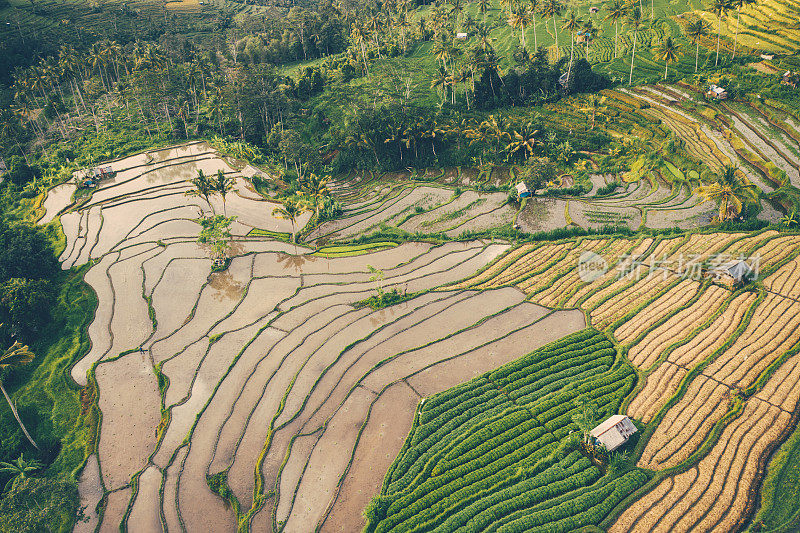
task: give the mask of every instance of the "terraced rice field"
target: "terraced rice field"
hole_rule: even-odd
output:
[[[596,401],[603,416],[617,411],[619,401],[636,380],[629,365],[615,365],[615,349],[603,334],[587,330],[550,345],[469,382],[427,399],[420,409],[406,444],[387,475],[370,528],[377,532],[416,529],[450,531],[564,531],[595,523],[629,493],[645,482],[646,476],[638,470],[618,475],[611,471],[604,473],[577,451],[559,455],[558,447],[575,428],[570,417],[581,410],[576,402],[579,397]]]
[[[698,233],[667,237],[614,238],[595,236],[518,246],[485,241],[364,247],[351,255],[252,236],[253,228],[288,234],[290,223],[270,216],[274,205],[247,189],[248,167],[238,168],[201,142],[111,162],[118,174],[80,204],[72,204],[70,187],[59,187],[44,201],[44,223],[58,216],[68,243],[60,259],[64,269],[93,262],[84,278],[98,294],[99,305],[88,331],[92,349],[70,370],[75,381],[96,391],[102,418],[97,445],[80,477],[80,495],[90,521],[78,523],[77,530],[231,530],[246,523],[252,531],[354,530],[368,524],[380,531],[415,524],[455,531],[490,526],[499,531],[565,529],[600,523],[630,492],[641,490],[640,497],[613,523],[612,531],[641,531],[675,523],[680,530],[711,531],[742,523],[752,504],[750,496],[770,449],[790,430],[800,390],[799,236],[770,230],[753,233]],[[415,227],[454,228],[510,207],[486,194],[453,192],[440,186],[397,187],[378,176],[363,176],[369,187],[341,185],[338,194],[349,200],[349,216],[312,230],[310,241],[343,239],[380,226],[385,217]],[[621,411],[647,425],[637,465],[658,472],[651,484],[642,469],[603,472],[577,452],[555,453],[574,426],[578,397],[595,399],[603,416]],[[213,274],[208,252],[196,243],[200,215],[223,210],[237,217],[230,268]],[[737,288],[698,271],[699,263],[740,256],[748,257],[764,284]],[[197,169],[231,173],[239,189],[223,204],[184,196]],[[379,310],[354,305],[376,293],[368,264],[385,271],[382,287],[410,295],[404,302]],[[645,179],[628,192],[637,201],[670,196],[644,187]],[[606,269],[587,278],[580,266],[586,257],[603,258]],[[625,200],[613,196],[595,199],[608,207]]]
[[[611,531],[663,530],[698,531],[728,530],[741,523],[752,508],[751,491],[756,490],[758,477],[770,450],[790,429],[800,392],[800,322],[797,305],[799,236],[766,231],[758,233],[702,234],[667,239],[615,242],[613,248],[601,238],[582,238],[570,243],[543,244],[520,248],[479,275],[457,285],[461,288],[516,285],[530,294],[531,301],[558,307],[577,307],[587,313],[592,325],[613,335],[631,362],[646,374],[625,408],[628,415],[651,425],[652,431],[637,465],[656,471],[677,467],[677,473],[665,477],[614,522]],[[682,279],[679,258],[695,254],[700,260],[714,259],[714,254],[727,257],[745,254],[760,267],[765,287],[737,289],[712,277]],[[578,257],[588,250],[605,258],[610,272],[588,282],[568,273],[568,263],[577,268]],[[630,255],[640,255],[636,268]]]
[[[703,203],[684,186],[673,186],[661,180],[645,180],[632,184],[627,184],[611,196],[600,198],[587,197],[570,199],[537,197],[528,199],[523,207],[507,203],[507,193],[481,193],[473,191],[456,192],[454,186],[445,177],[441,184],[430,181],[414,185],[405,175],[387,174],[383,176],[353,176],[342,178],[330,187],[345,208],[344,216],[337,220],[324,223],[308,235],[309,241],[318,244],[330,241],[344,241],[387,228],[397,228],[412,234],[442,234],[456,238],[465,232],[479,233],[502,227],[510,227],[515,220],[522,231],[534,233],[575,225],[587,228],[598,228],[610,225],[618,226],[663,228],[670,227],[693,228],[708,224],[714,213],[713,205]],[[460,183],[475,183],[468,169],[454,169]],[[511,175],[499,183],[505,185],[516,183]],[[599,175],[592,177],[599,183],[605,183],[605,178]]]
[[[580,311],[556,311],[525,301],[525,293],[512,286],[489,291],[459,290],[428,291],[474,274],[508,250],[508,245],[473,242],[440,245],[408,244],[351,257],[310,256],[311,249],[247,235],[254,227],[286,233],[288,222],[271,218],[272,204],[252,197],[238,177],[238,193],[227,196],[226,213],[237,215],[232,263],[225,272],[211,273],[208,252],[196,244],[200,212],[221,211],[222,204],[184,197],[188,179],[201,167],[208,173],[219,169],[240,177],[240,172],[204,144],[195,144],[112,162],[118,175],[94,192],[93,197],[72,212],[67,195],[55,194],[46,207],[46,218],[60,214],[68,244],[61,258],[64,269],[95,261],[84,277],[99,295],[99,306],[89,330],[91,349],[70,371],[78,383],[97,390],[102,418],[97,447],[81,476],[80,493],[90,521],[78,523],[78,531],[113,530],[122,525],[131,530],[232,530],[243,520],[256,532],[278,528],[302,532],[317,524],[334,530],[361,522],[363,508],[380,489],[382,477],[402,446],[420,401],[496,368],[587,325]],[[367,264],[385,270],[384,286],[417,295],[399,305],[377,311],[352,306],[375,292]],[[224,487],[227,503],[209,487]]]
[[[585,228],[600,228],[608,225],[658,229],[671,228],[691,229],[707,225],[716,214],[713,203],[704,203],[692,191],[701,178],[695,170],[677,168],[667,156],[661,166],[651,171],[637,168],[623,174],[623,183],[613,194],[598,198],[595,191],[616,178],[598,174],[590,176],[593,190],[583,197],[536,197],[528,199],[522,208],[506,203],[506,193],[461,192],[457,187],[479,185],[506,186],[516,184],[515,172],[480,172],[475,169],[450,169],[446,171],[354,175],[341,178],[330,188],[345,207],[345,216],[316,228],[309,236],[311,242],[341,241],[390,228],[398,228],[412,234],[444,234],[454,238],[465,232],[481,233],[516,223],[522,231],[532,233],[576,225]],[[800,158],[791,118],[779,113],[766,114],[754,107],[730,103],[713,106],[704,103],[699,95],[692,96],[686,86],[658,85],[604,91],[608,113],[620,119],[608,125],[613,134],[625,137],[637,136],[647,141],[653,127],[674,134],[686,155],[708,170],[718,172],[726,165],[737,165],[751,182],[765,193],[771,193],[779,186],[783,173],[794,186],[800,183]],[[775,223],[783,216],[774,205],[762,199],[759,219]],[[554,120],[581,121],[586,118],[577,110],[563,106],[554,109]],[[633,109],[642,125],[622,120]]]

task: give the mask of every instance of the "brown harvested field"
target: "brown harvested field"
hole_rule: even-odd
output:
[[[613,323],[647,302],[672,285],[678,282],[677,277],[670,274],[666,276],[658,274],[644,277],[628,289],[610,298],[591,311],[592,324],[599,329],[604,329]]]
[[[627,415],[647,424],[666,402],[677,390],[681,382],[688,372],[683,368],[665,361],[659,368],[647,377],[643,388],[631,403],[627,410]]]
[[[750,386],[762,371],[782,354],[787,351],[800,340],[800,303],[770,293],[756,310],[747,328],[730,348],[720,355],[704,370],[703,374],[713,377],[729,386],[744,389]]]
[[[757,256],[760,260],[760,268],[762,269],[773,266],[785,259],[796,255],[800,249],[800,236],[794,235],[790,235],[772,239],[766,242],[763,246],[759,247],[752,252],[752,255]]]
[[[776,439],[785,428],[791,417],[788,413],[757,399],[751,399],[746,404],[743,413],[729,424],[709,454],[694,467],[683,473],[667,478],[648,494],[630,506],[608,530],[613,533],[640,531],[730,531],[740,524],[755,477],[756,469],[768,444]]]
[[[800,258],[796,258],[783,266],[764,280],[764,285],[769,291],[783,295],[790,298],[796,299],[800,298]]]
[[[712,427],[726,412],[730,401],[728,388],[702,376],[693,380],[683,398],[668,411],[648,443],[638,463],[640,467],[658,470],[674,466],[689,458],[699,447]]]
[[[705,321],[719,309],[730,295],[730,291],[717,286],[709,286],[695,303],[675,314],[662,324],[650,330],[644,338],[630,349],[628,353],[629,360],[640,369],[647,369],[652,365],[667,347],[676,342],[687,337],[691,332]],[[615,335],[619,338],[620,332],[630,321],[616,331]]]
[[[738,327],[750,307],[755,304],[757,298],[756,294],[749,292],[740,295],[733,299],[726,310],[689,342],[680,346],[670,353],[668,360],[689,369],[711,355],[726,342]]]
[[[701,283],[691,280],[683,280],[671,290],[650,304],[614,331],[614,335],[621,343],[626,344],[637,338],[659,321],[685,305],[696,295]]]
[[[564,257],[559,257],[558,261],[550,265],[540,274],[517,283],[517,286],[528,294],[536,294],[547,288],[551,284],[560,280],[568,274],[573,273],[577,270],[580,254],[587,252],[598,252],[604,249],[612,241],[609,239],[588,239],[581,242],[579,246],[571,246]]]

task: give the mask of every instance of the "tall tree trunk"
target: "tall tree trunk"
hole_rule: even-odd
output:
[[[2,383],[0,380],[0,389],[5,397],[13,414],[25,436],[36,449],[39,450],[38,446],[32,438],[25,427],[19,415],[15,406],[11,400]]]
[[[615,20],[615,49],[614,58],[616,59],[618,56],[618,22],[619,21]]]
[[[740,4],[737,8],[737,22],[735,36],[734,48],[733,52],[732,59],[735,59],[736,55],[737,48],[738,42],[739,24],[740,18],[740,12],[741,6]]]
[[[719,55],[720,47],[721,25],[721,12],[718,18],[718,35],[716,51],[716,55],[715,66],[719,65],[718,64]]]
[[[696,57],[695,72],[699,71],[698,70],[699,52],[699,37],[696,43]]]
[[[631,66],[630,70],[629,85],[632,85],[632,75],[634,66],[635,54],[636,43],[638,34],[635,30],[634,34],[634,38],[632,52]]]
[[[558,43],[558,33],[556,24],[556,20],[555,13],[553,13],[553,14],[554,36],[556,48],[560,58],[560,51]]]
[[[538,41],[536,27],[536,16],[535,11],[532,11],[532,18],[534,37],[535,44],[535,48],[534,52],[538,52]]]
[[[568,86],[571,81],[571,70],[573,62],[574,54],[574,34],[571,33],[571,46],[570,63],[569,63],[567,80]]]

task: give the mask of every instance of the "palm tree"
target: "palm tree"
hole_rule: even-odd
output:
[[[438,93],[440,90],[440,107],[443,107],[445,101],[447,97],[447,89],[449,81],[448,80],[449,77],[446,70],[442,67],[439,67],[435,75],[431,81],[431,88],[436,88]]]
[[[676,61],[681,54],[681,46],[673,41],[672,37],[670,35],[664,39],[659,47],[656,51],[656,59],[665,62],[665,70],[664,79],[666,80],[668,72],[668,65],[671,63]]]
[[[478,11],[482,14],[484,25],[486,22],[486,16],[488,11],[490,7],[490,0],[478,0]]]
[[[221,169],[217,171],[215,178],[211,183],[212,192],[219,194],[222,200],[224,216],[226,216],[226,205],[225,205],[227,193],[232,191],[235,180],[232,176],[226,176]]]
[[[309,173],[300,180],[301,192],[303,196],[309,198],[314,208],[315,214],[319,218],[319,206],[322,199],[330,194],[327,188],[328,183],[331,181],[331,175],[319,176],[313,173]]]
[[[526,48],[525,33],[525,27],[530,21],[530,15],[526,6],[520,5],[513,9],[509,15],[507,21],[510,26],[515,29],[520,27],[521,33],[521,45],[524,50]]]
[[[290,198],[286,198],[282,203],[282,207],[275,208],[272,212],[272,215],[285,220],[290,220],[292,227],[292,240],[296,247],[296,237],[295,224],[298,217],[308,209],[305,202]]]
[[[594,22],[592,19],[588,19],[583,22],[584,47],[584,51],[587,61],[589,58],[589,47],[597,36],[600,31],[598,27],[594,26]]]
[[[0,356],[0,371],[7,369],[14,368],[30,362],[34,359],[34,354],[25,346],[17,341]],[[9,406],[23,433],[32,445],[38,450],[39,448],[25,427],[20,417],[14,404],[8,394],[3,385],[2,379],[0,379],[0,388]]]
[[[198,169],[198,175],[190,181],[194,188],[195,189],[185,192],[185,196],[198,197],[202,197],[207,203],[212,211],[213,213],[213,207],[210,202],[210,197],[215,191],[215,186],[208,177],[204,174],[203,170]]]
[[[456,18],[456,22],[460,27],[461,22],[461,18],[463,14],[464,9],[464,5],[462,0],[449,0],[451,5],[451,14],[455,14]]]
[[[449,71],[448,66],[448,60],[451,56],[452,47],[445,33],[443,32],[438,34],[433,47],[433,53],[434,57],[441,62],[444,69],[447,73]]]
[[[510,142],[506,145],[507,161],[511,161],[519,156],[522,159],[526,159],[533,155],[535,146],[538,144],[536,137],[539,131],[533,127],[532,123],[529,122],[518,131],[514,130]]]
[[[569,16],[563,20],[564,23],[560,29],[570,32],[571,44],[570,61],[568,71],[567,80],[570,81],[571,75],[571,68],[573,63],[574,53],[575,32],[581,27],[581,20],[577,18],[575,11],[573,9]]]
[[[369,72],[367,63],[365,43],[366,37],[366,33],[364,29],[359,25],[353,22],[351,30],[351,39],[356,42],[359,46],[361,51],[366,75],[369,76]]]
[[[629,80],[629,85],[632,85],[632,76],[634,67],[635,55],[638,33],[643,30],[644,25],[641,10],[638,6],[635,6],[629,10],[627,17],[627,23],[631,28],[634,37],[633,42],[630,73]]]
[[[750,201],[757,202],[757,194],[755,186],[739,174],[738,166],[725,165],[721,173],[713,177],[713,182],[696,188],[695,192],[705,201],[716,201],[719,207],[718,216],[719,221],[735,218],[741,213],[744,203]]]
[[[595,427],[597,420],[597,410],[595,404],[590,402],[586,402],[582,397],[578,402],[579,412],[572,416],[572,420],[578,427],[582,433],[583,441],[587,444],[589,444],[590,431]]]
[[[731,5],[731,0],[712,0],[711,10],[718,18],[718,34],[716,50],[716,55],[715,66],[719,65],[718,64],[720,45],[721,31],[721,22],[722,18],[732,6]]]
[[[585,105],[580,108],[580,111],[592,114],[591,115],[591,125],[590,129],[593,130],[595,126],[596,119],[598,114],[602,114],[600,106],[607,101],[605,96],[600,97],[598,94],[592,93],[588,98]]]
[[[709,26],[703,19],[699,19],[688,24],[686,28],[686,35],[696,46],[696,54],[695,73],[698,69],[699,53],[699,43],[701,38],[709,34]]]
[[[735,58],[737,49],[739,28],[740,14],[742,8],[754,4],[758,0],[733,0],[731,4],[734,7],[736,7],[737,13],[737,20],[735,36],[734,48],[732,58]]]
[[[552,17],[554,32],[555,43],[557,51],[559,49],[558,40],[558,35],[556,23],[556,17],[561,15],[563,12],[563,4],[558,0],[545,0],[545,3],[543,7],[543,14],[548,17]]]
[[[534,36],[534,52],[538,51],[538,40],[536,26],[536,15],[540,7],[540,0],[528,0],[530,13],[531,13],[533,30]]]
[[[23,481],[29,473],[35,472],[41,469],[44,465],[40,462],[36,460],[24,460],[24,454],[21,454],[17,459],[11,462],[0,462],[0,473],[5,474],[11,474],[11,477],[6,484],[3,491],[7,491],[15,485],[17,481]]]

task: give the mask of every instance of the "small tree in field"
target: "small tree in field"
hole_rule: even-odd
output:
[[[202,197],[213,211],[210,201],[210,197],[215,191],[212,181],[206,176],[202,170],[198,170],[198,176],[191,180],[191,183],[195,188],[186,192],[185,195],[195,197]]]
[[[220,195],[223,205],[223,212],[226,217],[226,195],[233,190],[234,178],[230,176],[226,176],[220,168],[215,177],[211,182],[213,192]]]
[[[283,201],[282,207],[274,208],[272,214],[275,216],[290,221],[292,226],[292,240],[296,245],[296,231],[295,224],[298,217],[307,210],[307,204],[301,201],[288,198]]]
[[[220,215],[212,217],[205,218],[200,221],[202,228],[198,241],[199,243],[209,245],[211,249],[213,259],[218,260],[227,260],[229,251],[231,247],[232,235],[230,228],[236,217],[227,217]]]

